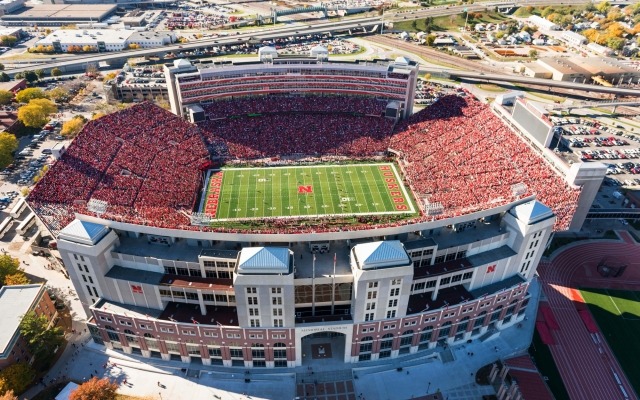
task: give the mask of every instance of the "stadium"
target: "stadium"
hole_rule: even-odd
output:
[[[348,63],[327,61],[326,49],[315,48],[310,57],[279,57],[269,48],[260,51],[260,61],[218,65],[199,69],[183,59],[165,68],[170,94],[172,113],[146,102],[89,122],[26,200],[43,224],[54,234],[66,268],[90,319],[89,326],[94,341],[130,354],[239,368],[291,368],[331,359],[350,364],[397,357],[468,340],[486,340],[521,322],[532,295],[527,290],[551,233],[574,226],[581,203],[590,202],[589,193],[553,168],[524,133],[506,124],[496,112],[461,90],[414,114],[412,109],[418,66],[406,59]]]

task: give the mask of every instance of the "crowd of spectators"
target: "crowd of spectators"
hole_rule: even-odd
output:
[[[566,229],[577,206],[579,190],[568,186],[535,151],[502,123],[487,106],[473,98],[450,95],[441,98],[431,106],[394,126],[391,120],[364,114],[381,115],[385,102],[345,97],[307,98],[259,98],[220,102],[206,106],[206,113],[217,118],[197,127],[158,107],[144,103],[90,122],[29,196],[30,204],[53,231],[58,231],[73,219],[73,212],[88,213],[87,206],[90,199],[104,200],[109,203],[104,218],[137,224],[188,230],[243,231],[224,227],[201,227],[191,225],[187,214],[194,211],[201,180],[201,167],[209,155],[232,159],[251,159],[293,154],[340,155],[359,157],[391,149],[397,154],[407,182],[421,204],[423,200],[442,205],[441,213],[433,215],[422,214],[410,221],[399,219],[365,220],[353,225],[336,224],[342,216],[304,225],[289,219],[271,218],[256,221],[256,233],[290,233],[369,229],[374,225],[380,228],[457,216],[509,203],[517,197],[534,195],[557,214],[557,229]],[[525,192],[514,194],[513,185],[524,184]]]
[[[188,223],[189,219],[178,211],[193,209],[200,182],[199,167],[208,154],[197,128],[178,117],[158,107],[145,103],[89,122],[67,151],[38,184],[29,196],[30,203],[53,230],[59,230],[72,220],[74,211],[84,212],[90,199],[102,200],[109,203],[104,216],[123,221],[167,227]]]
[[[354,113],[380,116],[384,112],[387,102],[370,97],[321,96],[307,96],[309,97],[269,95],[260,97],[248,97],[229,100],[220,100],[203,106],[206,115],[211,119],[225,118],[235,116],[260,113],[286,113],[291,112],[336,113]]]
[[[450,95],[441,98],[430,107],[402,122],[396,128],[396,133],[391,140],[390,147],[401,154],[406,178],[418,197],[432,203],[441,203],[444,213],[437,218],[451,217],[505,204],[514,200],[513,185],[524,184],[527,191],[519,196],[536,195],[537,199],[553,209],[557,216],[556,229],[566,229],[577,204],[579,190],[569,187],[535,151],[516,135],[485,105],[473,98]]]

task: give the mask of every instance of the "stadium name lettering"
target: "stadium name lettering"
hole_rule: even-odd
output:
[[[325,326],[324,327],[306,328],[301,328],[298,333],[305,334],[310,333],[325,332],[329,332],[334,331],[332,332],[341,331],[348,332],[350,327],[350,326],[347,325],[343,326],[333,326],[329,327]]]

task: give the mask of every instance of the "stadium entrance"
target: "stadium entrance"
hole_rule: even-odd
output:
[[[302,338],[302,366],[306,365],[310,366],[322,364],[323,365],[335,363],[338,365],[344,365],[343,357],[345,349],[345,334],[334,332],[320,332],[311,334]]]
[[[352,333],[351,324],[342,325],[320,326],[296,328],[296,366],[322,366],[323,368],[335,366],[342,368],[346,362],[351,362],[350,347],[346,344],[351,342]]]

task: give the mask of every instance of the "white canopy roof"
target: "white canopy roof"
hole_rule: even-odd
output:
[[[411,261],[403,245],[400,241],[395,240],[393,241],[381,241],[355,245],[353,251],[358,263],[358,267],[363,270],[381,268],[393,266],[403,266],[409,264]]]
[[[82,244],[91,245],[95,244],[109,232],[109,228],[103,225],[76,219],[59,232],[59,238]]]
[[[551,217],[553,216],[553,211],[548,207],[541,203],[536,200],[532,201],[518,205],[511,210],[511,213],[518,219],[529,224],[532,224]]]
[[[245,247],[240,253],[237,272],[241,274],[288,274],[290,269],[289,264],[290,252],[288,248],[280,247]]]

